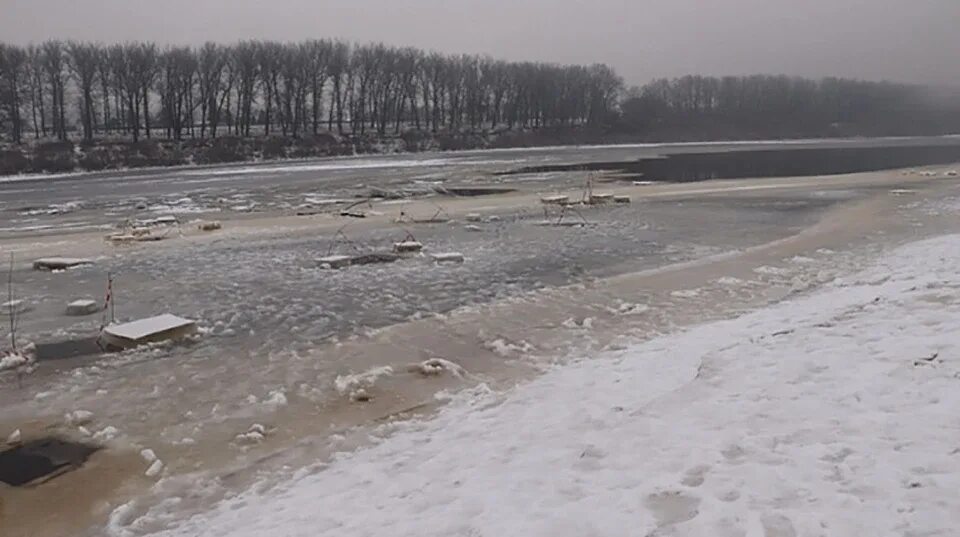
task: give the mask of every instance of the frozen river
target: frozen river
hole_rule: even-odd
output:
[[[184,218],[213,212],[223,218],[242,218],[254,214],[295,212],[298,208],[331,200],[363,198],[379,192],[427,192],[435,186],[498,186],[537,191],[582,182],[585,173],[573,174],[564,171],[589,170],[636,171],[636,163],[665,163],[648,170],[656,181],[678,181],[711,177],[763,177],[785,172],[789,175],[814,175],[888,169],[960,161],[960,137],[912,138],[689,144],[652,144],[597,147],[567,147],[349,157],[285,163],[240,164],[211,167],[124,171],[49,177],[0,177],[0,237],[19,235],[109,228],[126,219],[173,213]]]
[[[223,476],[259,466],[270,455],[294,467],[303,461],[288,452],[303,442],[429,404],[439,391],[479,384],[506,385],[576,350],[611,344],[624,332],[636,337],[671,331],[709,315],[725,315],[815,284],[848,261],[846,256],[834,257],[823,271],[826,248],[865,247],[877,229],[896,237],[909,237],[925,215],[917,200],[952,192],[951,166],[907,175],[890,171],[827,177],[716,181],[697,184],[637,185],[620,164],[659,156],[783,149],[783,143],[575,148],[340,159],[324,161],[0,181],[0,251],[16,251],[15,291],[31,308],[20,318],[18,337],[41,344],[89,338],[97,333],[102,317],[64,317],[65,303],[76,298],[103,298],[107,273],[114,275],[117,315],[122,321],[168,312],[199,320],[202,336],[190,344],[152,347],[114,355],[47,356],[20,389],[13,375],[0,376],[0,435],[19,426],[29,436],[52,430],[68,436],[83,435],[62,416],[77,409],[90,410],[96,418],[85,430],[93,434],[116,428],[98,462],[120,467],[113,479],[136,488],[144,470],[124,457],[148,446],[168,461],[166,476]],[[102,236],[117,220],[163,214],[222,219],[224,231],[203,236],[194,230],[159,242],[117,249],[103,243]],[[586,207],[564,217],[584,224],[574,227],[547,225],[539,196],[560,191],[576,195],[594,162],[598,189],[633,196],[633,204]],[[388,264],[328,270],[315,261],[326,254],[383,251],[409,234],[424,244],[426,252],[463,252],[465,263],[439,266],[423,255]],[[408,199],[372,201],[363,220],[327,214],[295,217],[296,208],[324,199],[366,197],[372,188],[408,193]],[[97,264],[60,273],[31,271],[31,256],[89,253]],[[791,143],[794,150],[930,147],[930,140]],[[455,198],[417,189],[425,185],[494,185],[515,190],[498,196]],[[444,358],[464,369],[456,375],[425,378],[408,367],[429,358]],[[267,425],[269,440],[252,447],[234,442],[253,422]],[[427,216],[441,210],[450,221],[431,224],[394,223],[400,211]],[[58,479],[64,489],[87,486],[97,477],[80,470]],[[29,493],[3,491],[8,501],[31,505]],[[947,148],[944,159],[960,147],[954,139],[939,139],[935,145]],[[98,497],[110,503],[121,497],[114,487]],[[350,401],[362,385],[373,400]]]

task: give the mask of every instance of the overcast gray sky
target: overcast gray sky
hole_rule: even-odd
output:
[[[642,83],[653,77],[697,73],[709,74],[780,73],[814,76],[829,75],[960,84],[960,0],[0,0],[0,40],[22,43],[56,37],[105,41],[148,40],[163,43],[199,43],[209,40],[227,42],[247,38],[294,40],[310,37],[339,37],[361,42],[374,41],[452,52],[483,53],[506,59],[524,59],[568,63],[605,62],[615,67],[631,83]]]

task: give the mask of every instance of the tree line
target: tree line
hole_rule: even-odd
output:
[[[955,91],[938,93],[933,89],[916,85],[831,78],[817,80],[783,76],[754,75],[721,77],[689,76],[672,79],[659,79],[627,91],[621,106],[623,127],[633,132],[656,131],[660,132],[700,130],[748,135],[813,136],[829,134],[891,135],[898,134],[936,134],[960,131],[960,102]]]
[[[174,139],[215,137],[226,133],[238,136],[273,135],[300,137],[325,131],[355,134],[397,134],[404,130],[441,131],[513,129],[600,124],[615,112],[623,82],[616,72],[604,65],[585,66],[503,61],[475,55],[449,55],[376,44],[359,45],[333,40],[313,40],[296,43],[245,41],[230,45],[208,43],[198,47],[162,47],[144,42],[104,45],[97,43],[53,40],[24,47],[0,43],[0,135],[18,143],[30,138],[67,140],[75,130],[85,142],[104,137],[123,136],[137,140],[159,135]]]
[[[693,76],[658,80],[626,90],[616,71],[602,64],[587,66],[502,61],[483,56],[438,54],[417,49],[329,40],[312,40],[296,43],[245,41],[230,45],[208,43],[198,47],[162,47],[144,42],[104,45],[96,43],[54,40],[24,47],[0,43],[0,138],[19,143],[29,139],[108,138],[138,139],[161,136],[178,140],[222,135],[303,137],[324,133],[385,135],[406,132],[487,132],[588,126],[621,137],[658,140],[847,135],[935,134],[960,131],[960,102],[915,85],[827,78],[820,80],[768,75],[717,77]]]

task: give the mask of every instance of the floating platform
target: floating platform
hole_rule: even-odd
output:
[[[605,204],[614,201],[614,197],[613,194],[601,193],[595,193],[590,195],[588,202],[591,204]]]
[[[87,299],[81,299],[68,303],[66,310],[66,315],[71,316],[84,316],[99,312],[102,308],[95,300]]]
[[[382,264],[396,262],[400,257],[398,254],[390,252],[375,252],[373,253],[361,254],[353,256],[341,255],[333,255],[315,259],[319,266],[333,269],[339,269],[357,265]]]
[[[438,264],[462,264],[465,259],[463,254],[458,252],[447,252],[445,253],[436,253],[430,254],[431,258]]]
[[[120,233],[108,235],[105,239],[112,243],[117,244],[127,244],[135,242],[152,242],[164,240],[165,235],[157,235],[147,231],[137,229],[130,233]]]
[[[105,348],[113,350],[123,350],[150,343],[181,339],[196,333],[196,321],[179,317],[171,314],[164,314],[157,316],[127,323],[113,324],[104,328],[99,338],[100,342]]]
[[[465,186],[436,186],[435,191],[440,194],[462,197],[473,197],[497,195],[512,193],[517,190],[513,188],[503,187]]]
[[[49,271],[58,270],[64,270],[86,265],[92,265],[93,261],[89,259],[81,258],[55,257],[36,259],[33,264],[34,270],[45,270]]]
[[[570,197],[566,195],[557,195],[551,196],[542,197],[541,200],[542,203],[548,205],[564,205],[570,203]]]
[[[351,258],[351,265],[357,265],[378,264],[391,263],[397,261],[400,257],[398,254],[390,252],[377,252],[358,255]]]
[[[149,227],[157,226],[161,226],[174,225],[179,223],[178,219],[174,216],[170,215],[166,215],[151,219],[141,220],[136,222],[137,225]]]
[[[409,254],[416,253],[420,252],[423,248],[423,244],[417,241],[404,241],[400,242],[394,243],[394,252],[401,254]]]

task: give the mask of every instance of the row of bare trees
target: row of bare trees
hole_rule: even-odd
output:
[[[177,139],[188,137],[213,137],[225,133],[241,136],[276,134],[297,137],[321,132],[394,134],[408,129],[470,131],[602,123],[616,108],[623,80],[607,65],[567,66],[539,63],[511,63],[480,56],[431,53],[412,48],[395,48],[381,44],[355,45],[341,41],[315,40],[298,43],[247,41],[228,46],[208,43],[200,47],[160,47],[150,43],[102,44],[54,41],[23,47],[0,43],[0,134],[18,143],[29,137],[67,140],[75,130],[85,140],[109,136],[128,136],[134,140],[159,135]]]

